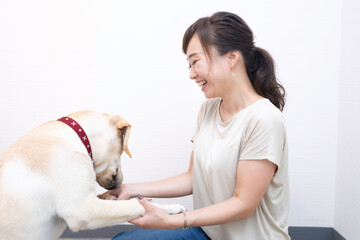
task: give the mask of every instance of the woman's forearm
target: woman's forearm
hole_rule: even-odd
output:
[[[192,194],[192,172],[186,172],[181,174],[165,179],[158,181],[139,183],[134,183],[124,184],[123,188],[127,193],[130,198],[136,197],[140,195],[144,197],[155,198],[164,198],[179,197],[188,195]]]
[[[192,174],[193,168],[193,162],[194,152],[192,151],[191,153],[189,166],[188,171],[181,174],[158,181],[139,183],[135,183],[125,184],[123,189],[126,193],[128,198],[136,197],[140,195],[144,197],[155,198],[166,198],[186,196],[192,194],[193,190],[193,178]]]
[[[254,210],[239,199],[235,197],[229,199],[220,203],[192,211],[186,212],[186,218],[187,226],[204,226],[217,225],[235,221],[247,218],[251,216]],[[177,215],[169,215],[169,219],[167,221],[168,226],[165,228],[182,228],[184,225],[184,217],[182,213]]]

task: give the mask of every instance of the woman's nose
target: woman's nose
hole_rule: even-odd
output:
[[[189,79],[190,78],[192,80],[194,80],[197,76],[196,72],[192,69],[190,69]]]

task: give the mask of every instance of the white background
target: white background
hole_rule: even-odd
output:
[[[338,149],[336,170],[337,174],[336,181],[336,186],[334,224],[335,229],[341,233],[346,239],[353,240],[360,239],[360,143],[360,59],[360,30],[359,26],[360,22],[360,2],[355,0],[343,1],[342,10],[342,30],[341,53],[341,66],[339,90],[339,100]]]
[[[189,79],[186,58],[181,50],[183,33],[189,25],[199,18],[221,10],[234,12],[243,18],[254,31],[256,45],[267,49],[273,56],[277,65],[277,76],[288,92],[287,106],[284,112],[286,118],[290,151],[291,210],[289,220],[291,226],[318,226],[335,227],[349,237],[360,236],[359,230],[348,226],[350,220],[355,226],[360,220],[351,212],[360,212],[359,201],[347,202],[347,198],[338,198],[346,193],[355,200],[360,198],[358,182],[356,192],[343,190],[343,185],[351,183],[347,163],[338,174],[336,182],[337,167],[343,163],[343,153],[347,153],[348,140],[355,137],[359,140],[359,98],[355,98],[354,86],[359,91],[359,74],[352,75],[355,64],[359,65],[359,49],[352,35],[359,22],[355,9],[359,9],[359,3],[353,0],[288,1],[284,0],[270,1],[263,0],[249,1],[230,0],[214,1],[205,0],[199,1],[186,0],[180,1],[111,1],[70,0],[54,1],[0,0],[0,152],[29,130],[46,121],[56,119],[73,111],[89,109],[121,115],[133,125],[129,145],[133,160],[124,156],[122,162],[126,182],[157,180],[183,172],[187,169],[192,147],[190,143],[199,106],[205,98],[195,83]],[[354,176],[359,175],[359,150],[353,147],[354,154],[347,159],[357,167],[351,172]],[[167,202],[179,202],[192,209],[191,196],[186,198],[161,200]],[[345,215],[338,214],[336,219],[333,213],[345,206],[349,212]],[[357,29],[355,39],[359,39],[360,34]],[[339,115],[343,107],[345,116]],[[342,135],[342,130],[347,131],[347,135]],[[348,102],[355,104],[349,108]]]

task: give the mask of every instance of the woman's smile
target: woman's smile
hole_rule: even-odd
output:
[[[204,90],[205,86],[207,83],[207,81],[206,80],[202,80],[204,81],[197,82],[199,87],[200,87],[202,91]]]

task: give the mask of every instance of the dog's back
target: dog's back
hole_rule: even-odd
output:
[[[67,116],[73,119],[73,126],[79,124],[82,128],[74,129],[59,121],[48,122],[31,131],[18,140],[0,155],[0,239],[23,240],[55,240],[59,238],[67,224],[72,231],[97,228],[119,224],[141,216],[145,213],[145,210],[137,200],[111,201],[104,201],[96,197],[95,182],[108,189],[116,187],[122,182],[122,174],[120,161],[123,150],[131,157],[127,144],[131,125],[125,120],[117,115],[102,114],[91,111],[80,111]],[[183,206],[175,204],[176,205],[156,205],[169,213],[178,213],[184,210]],[[89,156],[87,149],[90,145],[84,145],[83,141],[88,138],[91,142],[93,161]],[[86,136],[79,139],[77,132],[86,131]]]
[[[44,160],[45,149],[33,149],[40,146],[33,142],[42,141],[40,137],[36,137],[36,129],[17,141],[0,155],[0,238],[16,240],[19,239],[35,239],[39,240],[44,239],[55,239],[64,230],[66,226],[65,222],[57,217],[55,210],[53,196],[54,187],[46,172],[47,165],[46,158]],[[49,143],[44,145],[49,146]],[[40,156],[36,157],[37,153]]]

